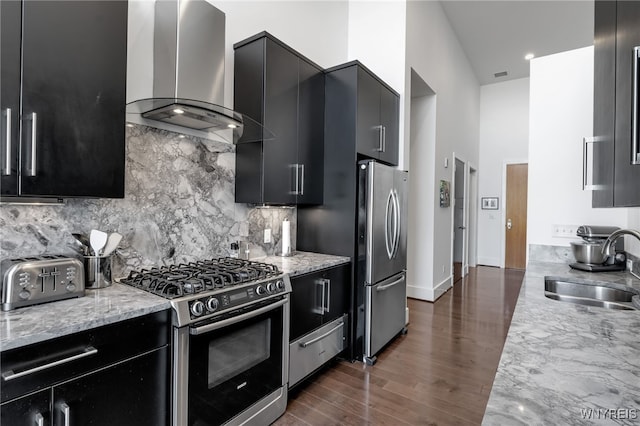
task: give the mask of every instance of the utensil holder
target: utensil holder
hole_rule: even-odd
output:
[[[96,289],[110,286],[112,282],[112,274],[111,270],[112,262],[112,256],[84,256],[85,288],[90,289]]]

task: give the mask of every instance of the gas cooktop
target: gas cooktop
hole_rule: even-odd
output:
[[[176,324],[181,326],[232,311],[238,308],[268,299],[286,294],[292,290],[288,275],[283,273],[274,265],[253,261],[225,257],[137,271],[132,271],[127,278],[120,280],[122,284],[133,286],[170,300],[176,315]]]
[[[277,267],[269,264],[234,258],[219,258],[163,267],[131,272],[128,277],[120,282],[148,291],[168,299],[172,299],[204,292],[213,291],[281,275]]]

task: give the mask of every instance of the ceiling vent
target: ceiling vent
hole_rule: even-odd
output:
[[[497,78],[504,77],[508,75],[508,73],[507,71],[504,71],[500,72],[494,73],[494,78]]]

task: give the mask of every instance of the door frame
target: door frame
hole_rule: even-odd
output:
[[[504,269],[505,268],[506,242],[506,188],[507,166],[517,164],[529,164],[529,159],[509,159],[503,161],[502,180],[502,201],[500,204],[501,228],[501,238],[500,242],[501,250],[500,267]],[[526,262],[528,262],[529,254],[529,248],[527,243],[525,248],[526,256]],[[528,240],[528,234],[527,236],[527,242]],[[528,218],[528,211],[527,216]]]
[[[451,178],[450,199],[455,201],[455,169],[456,159],[463,163],[463,175],[464,191],[463,212],[462,214],[465,230],[462,243],[462,267],[461,276],[463,277],[468,274],[469,244],[469,193],[469,171],[470,163],[462,155],[453,152],[452,157]],[[454,242],[455,238],[455,205],[451,205],[451,236],[450,241],[451,245],[450,250],[451,276],[450,276],[453,281]],[[477,168],[473,168],[477,171]]]
[[[467,193],[465,197],[467,201],[468,210],[467,217],[467,229],[466,238],[467,240],[466,261],[463,266],[466,272],[465,275],[468,274],[469,267],[473,267],[477,266],[477,240],[478,206],[478,169],[473,162],[467,162],[467,180],[466,189]],[[472,181],[472,176],[475,176],[475,180]]]

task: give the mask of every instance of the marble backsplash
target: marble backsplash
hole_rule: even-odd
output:
[[[281,248],[281,224],[285,217],[291,221],[291,248],[295,250],[296,208],[263,208],[234,202],[235,150],[233,145],[192,137],[185,137],[175,133],[132,124],[127,130],[125,199],[68,199],[64,205],[24,205],[4,204],[0,206],[0,258],[18,257],[39,254],[74,254],[72,233],[87,233],[94,228],[109,232],[117,231],[124,236],[113,262],[114,275],[121,276],[134,269],[229,255],[231,243],[235,241],[249,243],[251,258],[277,254]],[[266,227],[272,229],[272,243],[263,244],[263,231]]]

